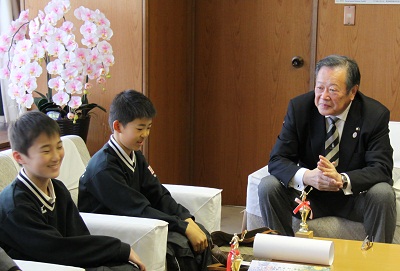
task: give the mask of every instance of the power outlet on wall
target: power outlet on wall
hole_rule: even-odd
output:
[[[355,6],[344,6],[344,25],[350,26],[355,25]]]

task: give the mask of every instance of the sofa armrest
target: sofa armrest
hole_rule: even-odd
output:
[[[174,199],[180,204],[187,208],[193,216],[195,216],[196,221],[204,226],[210,233],[216,231],[220,231],[221,219],[221,195],[222,189],[210,188],[206,187],[190,186],[182,185],[164,184],[164,186],[171,194]]]
[[[19,260],[14,260],[15,262],[21,270],[26,271],[56,271],[54,270],[61,271],[85,271],[85,269],[76,267],[60,265],[47,263],[29,261]]]
[[[96,214],[90,213],[80,213],[92,235],[103,235],[115,237],[126,243],[130,244],[146,266],[147,270],[158,271],[165,271],[166,248],[168,229],[168,223],[160,220],[122,216]]]

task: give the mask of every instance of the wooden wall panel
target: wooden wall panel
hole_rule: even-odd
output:
[[[195,42],[194,145],[194,166],[193,177],[196,185],[202,185],[223,188],[223,204],[245,205],[247,182],[248,175],[268,163],[270,151],[280,130],[289,99],[309,90],[309,75],[310,41],[312,1],[245,1],[222,0],[216,1],[196,0]],[[292,56],[301,55],[305,60],[305,66],[300,69],[293,68],[291,64]]]
[[[110,20],[114,34],[112,41],[116,63],[111,69],[112,77],[108,82],[106,92],[97,91],[89,98],[107,108],[115,94],[129,87],[144,91],[153,101],[158,111],[150,137],[147,152],[149,161],[163,182],[199,185],[224,188],[223,199],[224,204],[244,205],[248,174],[267,164],[270,151],[279,132],[289,99],[309,90],[310,40],[312,0],[297,1],[233,0],[114,0],[71,0],[73,8],[81,5],[102,10]],[[361,91],[385,104],[392,111],[391,120],[400,120],[400,111],[396,108],[399,99],[400,71],[400,5],[356,5],[356,26],[343,26],[343,5],[335,4],[333,0],[320,0],[318,10],[317,60],[329,54],[335,53],[349,55],[358,61],[362,74]],[[98,110],[92,121],[88,142],[91,154],[102,146],[109,136],[107,115]],[[26,6],[34,14],[46,4],[47,0],[26,0]],[[290,64],[291,58],[296,55],[303,56],[306,65],[300,69],[294,69]]]
[[[152,132],[149,138],[148,161],[159,177],[162,183],[191,184],[192,140],[191,116],[193,83],[192,79],[193,53],[192,49],[193,1],[187,0],[169,0],[167,1],[147,1],[147,41],[147,89],[148,95],[156,107],[157,115],[153,120]]]
[[[360,89],[363,93],[376,99],[388,107],[391,111],[391,120],[400,121],[400,111],[398,107],[400,100],[400,15],[400,5],[356,5],[356,9],[355,26],[347,26],[343,25],[343,19],[344,5],[335,4],[334,1],[328,0],[320,1],[318,21],[317,60],[332,53],[347,55],[355,59],[359,64],[361,75],[361,80]]]
[[[110,42],[113,46],[115,61],[115,65],[110,69],[111,77],[108,81],[106,87],[106,91],[102,91],[101,87],[96,87],[90,92],[89,101],[97,103],[108,109],[112,100],[115,95],[123,90],[131,88],[142,91],[143,72],[142,65],[142,28],[142,0],[116,0],[112,1],[104,0],[71,0],[71,9],[67,14],[67,19],[73,21],[74,18],[73,11],[81,5],[91,9],[98,9],[103,12],[110,21],[114,34]],[[96,109],[95,109],[92,116],[87,143],[90,153],[92,154],[102,147],[109,137],[111,132],[108,125],[108,114]],[[48,1],[46,0],[25,0],[25,8],[30,10],[31,16],[37,16],[38,9],[43,10]],[[81,23],[75,24],[78,33]]]

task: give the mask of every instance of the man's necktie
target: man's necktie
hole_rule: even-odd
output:
[[[328,132],[327,130],[325,145],[325,157],[332,162],[336,162],[335,166],[338,166],[339,162],[339,134],[338,132],[335,124],[337,120],[340,120],[338,118],[334,117],[328,117],[327,119],[329,123]]]

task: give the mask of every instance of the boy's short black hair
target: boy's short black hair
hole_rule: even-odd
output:
[[[15,121],[11,123],[8,129],[8,134],[12,151],[17,151],[25,155],[28,155],[28,150],[32,145],[35,140],[43,133],[44,133],[50,137],[56,135],[60,136],[61,134],[59,126],[56,121],[52,119],[45,114],[36,110],[32,110],[34,111],[29,111],[23,114]]]
[[[131,90],[126,90],[116,95],[112,102],[110,107],[109,118],[109,123],[111,131],[113,131],[113,123],[116,119],[124,126],[136,119],[146,118],[151,119],[156,115],[156,110],[149,98],[144,95],[140,92],[130,89]]]

